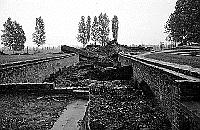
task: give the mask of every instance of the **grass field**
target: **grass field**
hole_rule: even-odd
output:
[[[59,56],[63,54],[35,54],[33,55],[0,55],[0,64],[10,63],[13,62],[22,61],[29,60],[38,59],[50,57]]]
[[[145,55],[146,58],[150,58],[163,61],[172,63],[176,63],[182,65],[188,65],[195,68],[200,68],[200,57],[191,56],[177,55],[172,54],[168,53],[151,53],[153,54]]]

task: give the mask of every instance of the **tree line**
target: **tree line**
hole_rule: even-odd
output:
[[[2,44],[7,47],[8,47],[14,51],[20,51],[24,49],[24,43],[26,42],[26,38],[25,33],[21,25],[15,21],[11,21],[13,20],[9,17],[5,23],[3,24],[4,30],[2,30],[3,34],[1,36],[1,40],[2,40],[1,44]],[[41,16],[38,18],[36,18],[36,22],[35,31],[32,36],[33,40],[34,43],[37,44],[38,47],[44,44],[45,44],[46,39],[45,32],[45,27],[43,19],[42,20]]]
[[[83,44],[83,48],[91,39],[93,41],[95,45],[98,43],[99,43],[103,46],[105,46],[109,41],[109,36],[110,30],[109,25],[110,21],[109,18],[106,13],[102,13],[97,17],[98,16],[94,16],[93,22],[91,25],[91,17],[89,16],[88,15],[86,19],[85,16],[81,16],[81,19],[78,25],[78,33],[77,40]],[[118,18],[115,14],[114,17],[112,19],[112,31],[113,39],[116,43],[117,42],[118,36],[119,23]]]
[[[192,42],[197,43],[200,45],[200,1],[198,0],[177,0],[175,8],[175,10],[169,17],[168,21],[166,22],[165,29],[168,34],[167,40],[168,38],[168,40],[180,43],[179,45],[187,45],[187,44]]]

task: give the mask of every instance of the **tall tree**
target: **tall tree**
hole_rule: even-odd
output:
[[[106,42],[108,42],[109,38],[108,39],[110,29],[109,31],[109,22],[110,22],[108,17],[106,13],[104,14],[101,13],[99,16],[99,23],[98,21],[99,25],[99,36],[98,41],[103,45],[101,46],[105,46]]]
[[[166,31],[170,36],[173,41],[182,43],[180,45],[188,44],[186,43],[189,42],[193,42],[200,43],[200,1],[198,0],[178,0],[176,3],[175,10],[170,16],[165,26]]]
[[[99,27],[97,18],[95,15],[94,19],[91,29],[91,38],[95,43],[96,46],[96,42],[98,41],[99,34],[98,27]]]
[[[90,40],[90,36],[91,26],[91,20],[90,16],[87,17],[86,26],[86,33],[87,31],[86,36],[87,34],[86,38],[87,36],[87,44]]]
[[[26,41],[26,37],[21,25],[15,21],[13,22],[10,17],[9,17],[5,23],[3,24],[4,28],[4,30],[2,30],[3,34],[2,33],[1,40],[2,40],[1,44],[3,44],[3,45],[8,47],[15,51],[19,51],[23,49],[24,49],[24,44]]]
[[[115,14],[112,20],[112,30],[114,42],[115,40],[117,43],[118,35],[118,29],[119,29],[118,25],[119,23],[118,18]]]
[[[85,17],[83,16],[81,16],[81,20],[78,25],[78,35],[77,39],[79,43],[80,41],[83,45],[83,47],[86,45],[87,41],[87,30],[85,22]]]
[[[42,20],[41,16],[38,18],[36,18],[36,23],[35,32],[33,34],[33,42],[35,42],[36,43],[38,47],[44,44],[45,44],[46,39],[45,32],[45,27],[43,19]]]

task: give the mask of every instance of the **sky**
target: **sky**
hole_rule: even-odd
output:
[[[36,46],[32,41],[32,35],[35,29],[35,24],[36,20],[40,15],[43,19],[45,24],[46,38],[46,46],[56,46],[61,45],[78,46],[82,46],[82,44],[78,42],[76,38],[78,33],[78,24],[82,16],[91,16],[92,20],[94,16],[99,16],[100,12],[105,13],[109,16],[110,22],[114,15],[118,15],[119,22],[118,43],[126,45],[130,45],[135,44],[135,45],[144,44],[149,45],[158,44],[161,42],[165,41],[166,34],[164,32],[164,26],[169,17],[170,14],[174,11],[176,0],[0,0],[0,30],[4,30],[3,25],[9,16],[14,21],[16,20],[23,28],[25,32],[27,40],[26,41],[25,46]],[[112,39],[112,36],[109,37]],[[2,35],[1,31],[0,35]]]

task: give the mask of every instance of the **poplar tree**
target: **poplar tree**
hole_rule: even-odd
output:
[[[36,18],[36,23],[35,32],[33,34],[33,42],[35,42],[36,43],[38,47],[44,44],[45,44],[46,39],[45,32],[45,27],[43,19],[42,20],[41,16],[38,18]]]
[[[99,35],[98,40],[102,45],[103,46],[107,45],[106,44],[107,41],[108,43],[109,37],[108,39],[110,29],[109,31],[109,22],[110,22],[108,17],[106,13],[104,14],[101,13],[99,16],[99,22],[98,20],[99,25],[99,29],[98,32],[99,30]]]
[[[87,28],[85,22],[85,17],[83,16],[81,16],[81,20],[78,25],[78,34],[77,39],[79,43],[80,41],[83,45],[84,48],[87,42]]]
[[[95,43],[96,46],[96,42],[98,41],[99,34],[98,27],[99,27],[97,18],[95,15],[94,19],[91,29],[91,38]]]
[[[118,29],[119,29],[118,25],[119,23],[118,18],[115,14],[112,20],[112,30],[114,42],[115,40],[117,43],[118,35]]]
[[[86,26],[86,33],[87,40],[86,43],[87,41],[86,45],[90,40],[90,36],[91,28],[91,20],[90,16],[87,17]]]

